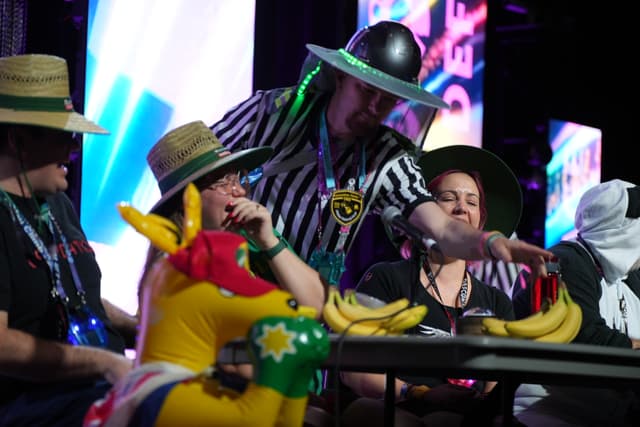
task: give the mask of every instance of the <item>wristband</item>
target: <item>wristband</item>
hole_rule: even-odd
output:
[[[287,248],[287,244],[285,243],[284,238],[280,235],[279,240],[279,241],[276,245],[269,249],[261,251],[268,260],[271,260],[278,254],[283,250]]]
[[[485,257],[489,257],[494,260],[498,258],[496,258],[491,251],[491,243],[498,238],[504,237],[505,238],[504,234],[499,231],[491,231],[483,233],[480,242],[480,250],[481,254]]]

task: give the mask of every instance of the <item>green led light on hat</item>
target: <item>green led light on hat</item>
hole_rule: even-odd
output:
[[[319,61],[317,66],[306,75],[299,86],[297,91],[297,95],[299,96],[304,95],[309,84],[313,78],[320,70],[322,61]]]

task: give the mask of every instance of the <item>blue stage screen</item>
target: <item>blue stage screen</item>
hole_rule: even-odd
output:
[[[401,103],[391,114],[386,123],[414,140],[415,144],[427,150],[454,144],[464,144],[478,147],[482,144],[483,96],[485,29],[487,17],[487,0],[358,0],[358,27],[374,24],[382,20],[398,21],[411,28],[422,51],[422,68],[418,78],[423,88],[442,97],[452,108],[448,110],[436,110],[410,102]]]
[[[115,205],[120,202],[127,202],[142,211],[150,209],[160,196],[155,180],[146,163],[146,153],[165,132],[195,119],[210,124],[220,119],[225,111],[248,96],[253,88],[254,0],[191,0],[187,2],[152,0],[89,0],[86,69],[85,114],[111,132],[109,136],[85,135],[82,156],[81,222],[96,253],[103,275],[103,296],[130,312],[137,311],[137,287],[149,242],[120,218]]]
[[[574,222],[575,212],[580,198],[586,190],[601,182],[601,163],[602,133],[600,129],[564,120],[552,119],[549,123],[548,137],[552,153],[552,157],[546,168],[547,176],[546,210],[545,229],[545,247],[549,247],[561,240],[575,236]]]

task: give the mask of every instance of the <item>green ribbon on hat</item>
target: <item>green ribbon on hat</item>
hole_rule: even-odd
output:
[[[212,150],[201,155],[196,158],[189,161],[175,170],[158,182],[158,186],[163,194],[188,177],[193,173],[208,165],[218,161],[221,159],[217,150]]]
[[[292,318],[275,316],[261,319],[254,324],[248,333],[248,352],[254,363],[254,382],[259,385],[271,388],[288,398],[299,398],[307,396],[309,384],[316,370],[329,355],[329,340],[326,330],[316,320],[301,316]]]
[[[71,98],[67,97],[30,97],[6,95],[0,94],[0,108],[4,108],[22,111],[34,111],[57,112],[74,112],[73,105]]]

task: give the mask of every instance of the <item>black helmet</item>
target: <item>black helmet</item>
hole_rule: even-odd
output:
[[[334,50],[311,44],[306,44],[309,51],[317,57],[334,67],[375,87],[390,93],[398,97],[433,107],[450,109],[449,105],[438,96],[422,88],[418,80],[418,76],[422,61],[420,49],[410,29],[400,23],[391,21],[382,21],[374,25],[362,28],[355,33],[345,48]]]
[[[397,22],[389,21],[382,21],[374,25],[362,28],[355,33],[346,46],[345,50],[374,68],[400,79],[415,84],[421,67],[421,52],[412,32],[405,26]]]

